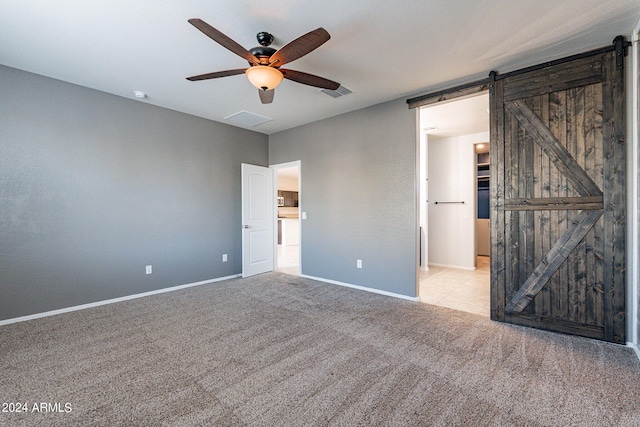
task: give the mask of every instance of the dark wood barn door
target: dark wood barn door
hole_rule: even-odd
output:
[[[496,320],[621,343],[625,342],[625,179],[626,148],[624,140],[623,71],[616,61],[616,51],[603,50],[504,76],[491,75],[491,188],[492,194],[491,317]]]

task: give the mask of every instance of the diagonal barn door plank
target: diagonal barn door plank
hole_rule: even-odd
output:
[[[523,311],[545,285],[579,243],[586,235],[602,215],[603,211],[599,210],[597,211],[582,211],[538,265],[533,272],[505,308],[505,312],[510,313]]]
[[[535,142],[542,148],[545,153],[566,178],[582,196],[602,196],[602,192],[598,186],[562,145],[549,129],[531,109],[527,105],[523,100],[505,101],[505,105],[518,120],[527,131],[532,135]]]

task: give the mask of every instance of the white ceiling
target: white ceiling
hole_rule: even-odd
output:
[[[407,0],[400,1],[376,0],[343,1],[253,0],[222,1],[188,0],[63,0],[2,0],[0,19],[0,63],[6,65],[133,99],[133,90],[146,91],[148,98],[140,101],[223,122],[225,117],[243,110],[272,118],[268,123],[248,128],[268,134],[386,101],[483,78],[492,70],[504,72],[609,44],[617,34],[629,35],[640,18],[640,2],[636,0]],[[218,45],[187,23],[187,18],[201,18],[247,48],[256,47],[255,33],[265,30],[275,35],[275,48],[322,25],[333,37],[317,50],[286,67],[338,81],[354,93],[334,100],[311,87],[286,80],[276,89],[274,104],[261,105],[256,90],[243,75],[190,83],[186,77],[207,72],[246,67],[246,61]]]
[[[424,132],[428,134],[430,139],[446,138],[455,136],[475,134],[483,132],[489,132],[489,96],[487,92],[485,94],[448,102],[442,102],[426,107],[421,108],[420,113],[420,129]]]
[[[296,165],[291,167],[279,168],[277,170],[277,174],[279,178],[298,179],[299,169]]]

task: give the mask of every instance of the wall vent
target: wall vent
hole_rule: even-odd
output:
[[[224,118],[224,120],[237,125],[242,126],[246,126],[255,127],[268,122],[272,121],[273,119],[268,117],[249,112],[244,110],[237,113],[228,116]]]
[[[353,92],[347,88],[343,86],[339,86],[338,89],[334,90],[324,89],[320,89],[320,92],[332,97],[335,98],[341,97],[349,94]]]

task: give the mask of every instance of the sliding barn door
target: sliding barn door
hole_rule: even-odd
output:
[[[616,64],[616,51],[585,55],[501,77],[491,73],[491,115],[492,263],[491,267],[492,285],[491,317],[496,320],[621,343],[625,343],[625,151],[623,109],[623,72],[621,64]]]

